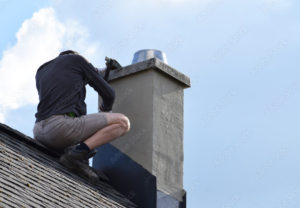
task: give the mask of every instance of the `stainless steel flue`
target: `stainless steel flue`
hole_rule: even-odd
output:
[[[158,50],[150,49],[143,49],[145,50],[140,50],[135,53],[134,56],[132,63],[132,64],[143,61],[149,59],[153,58],[157,58],[161,60],[163,62],[167,64],[168,64],[167,61],[166,54],[163,52]]]

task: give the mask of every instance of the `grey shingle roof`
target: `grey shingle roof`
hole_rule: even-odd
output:
[[[50,150],[31,138],[11,128],[4,124],[0,123],[0,207],[110,207],[138,207],[122,195],[106,182],[104,174],[101,181],[96,185],[92,185],[81,178],[74,173],[66,169],[58,163],[58,154]]]

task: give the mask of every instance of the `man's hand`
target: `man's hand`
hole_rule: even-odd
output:
[[[101,105],[98,110],[99,113],[104,112],[112,113],[112,111],[104,111],[101,107]]]

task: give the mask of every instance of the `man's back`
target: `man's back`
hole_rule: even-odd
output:
[[[36,76],[36,85],[39,96],[38,112],[35,114],[36,118],[36,122],[43,120],[51,116],[71,112],[75,113],[77,116],[86,115],[86,105],[84,101],[86,96],[86,92],[85,85],[88,84],[96,90],[103,99],[102,107],[106,110],[111,110],[115,97],[114,90],[105,81],[100,74],[98,74],[92,64],[89,63],[85,58],[80,55],[70,54],[66,54],[58,57],[42,65],[38,70]]]

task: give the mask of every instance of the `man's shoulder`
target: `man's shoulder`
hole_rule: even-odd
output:
[[[97,71],[96,69],[88,59],[81,55],[76,54],[72,54],[71,57],[71,59],[72,57],[74,61],[78,63],[82,66],[87,69],[87,68]]]
[[[38,68],[37,73],[43,69],[45,69],[50,68],[53,63],[56,59],[56,58],[53,59],[43,64]]]

